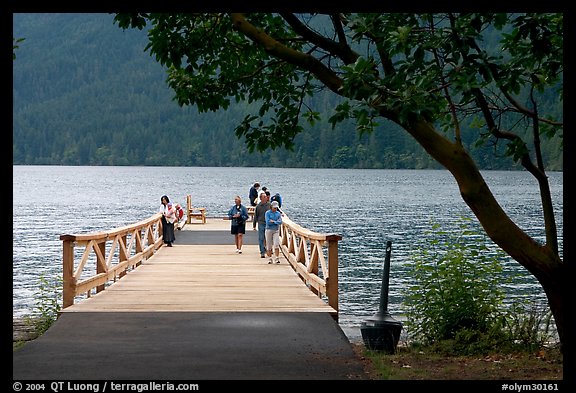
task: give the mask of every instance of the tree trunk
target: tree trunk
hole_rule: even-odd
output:
[[[494,197],[474,162],[461,145],[452,142],[438,133],[429,123],[421,121],[405,128],[423,147],[429,154],[446,168],[454,177],[459,187],[462,198],[477,218],[489,237],[510,256],[534,275],[541,285],[547,297],[557,329],[562,350],[565,354],[565,301],[567,294],[567,267],[549,245],[541,245],[528,235],[511,220]]]

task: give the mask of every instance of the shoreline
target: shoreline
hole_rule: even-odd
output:
[[[39,337],[40,333],[36,332],[36,328],[32,319],[29,320],[30,316],[19,317],[13,316],[13,343],[31,341]]]

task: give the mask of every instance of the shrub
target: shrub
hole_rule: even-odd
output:
[[[36,302],[35,308],[32,311],[31,315],[27,317],[27,322],[31,325],[33,325],[37,334],[40,335],[44,333],[55,321],[61,308],[62,300],[62,280],[60,277],[49,280],[42,274],[39,279],[39,286],[35,294]]]
[[[404,291],[404,304],[407,318],[406,327],[411,338],[426,345],[433,344],[443,340],[456,340],[469,343],[473,340],[492,331],[499,320],[499,311],[505,295],[502,285],[502,265],[501,260],[504,254],[499,248],[489,249],[486,235],[471,226],[471,218],[461,218],[457,225],[460,231],[448,232],[441,230],[440,225],[435,223],[426,238],[426,244],[416,248],[411,258],[408,274],[415,282]]]

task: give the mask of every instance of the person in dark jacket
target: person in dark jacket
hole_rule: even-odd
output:
[[[257,181],[256,183],[252,184],[254,185],[250,188],[249,193],[249,197],[250,205],[252,206],[256,206],[258,202],[257,202],[260,185]]]
[[[258,238],[260,254],[260,258],[265,258],[266,251],[265,240],[265,235],[266,223],[265,214],[270,208],[270,202],[268,201],[268,197],[265,192],[260,192],[260,201],[256,207],[253,219],[253,230],[256,230],[256,226],[258,226]]]
[[[274,201],[278,202],[278,208],[281,208],[282,206],[282,198],[280,194],[278,193],[276,193],[271,197],[270,202],[274,202]]]

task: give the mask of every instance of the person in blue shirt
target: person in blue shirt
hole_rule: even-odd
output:
[[[270,210],[266,211],[265,216],[266,224],[266,228],[265,233],[267,254],[269,258],[268,264],[273,264],[272,251],[274,251],[275,261],[277,264],[280,263],[279,258],[280,243],[279,236],[279,230],[282,223],[282,215],[279,209],[279,205],[277,201],[273,201],[270,205]]]
[[[235,237],[236,253],[241,254],[242,252],[243,238],[243,234],[245,234],[245,224],[249,217],[247,209],[241,202],[241,197],[236,195],[235,199],[235,203],[228,212],[228,217],[231,221],[231,232]]]

